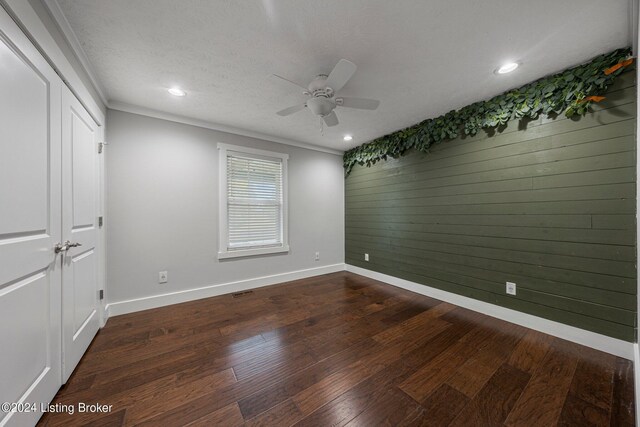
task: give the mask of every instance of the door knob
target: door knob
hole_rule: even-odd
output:
[[[56,254],[68,251],[70,248],[82,246],[82,244],[77,242],[73,242],[73,243],[68,240],[63,243],[58,243],[54,246],[54,250]]]
[[[56,254],[58,254],[62,252],[66,252],[68,249],[68,245],[69,241],[68,241],[63,244],[62,243],[58,243],[54,246],[54,250]]]

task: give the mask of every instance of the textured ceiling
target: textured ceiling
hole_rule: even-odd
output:
[[[628,0],[482,0],[398,0],[231,0],[227,1],[185,0],[57,0],[87,56],[110,102],[124,103],[339,150],[343,150],[428,118],[485,98],[584,61],[600,53],[631,44]],[[356,63],[358,70],[339,95],[380,99],[381,105],[375,112],[337,108],[340,124],[321,133],[319,119],[305,110],[288,117],[276,116],[277,110],[304,102],[305,97],[292,86],[268,77],[274,72],[306,85],[316,74],[329,72],[341,57]],[[512,74],[497,76],[492,71],[505,61],[522,61],[523,65]],[[165,90],[177,85],[189,92],[185,98],[172,97]],[[354,140],[345,144],[343,134],[354,134]]]

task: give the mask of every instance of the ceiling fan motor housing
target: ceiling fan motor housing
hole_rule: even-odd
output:
[[[333,91],[327,87],[327,81],[328,75],[320,74],[315,77],[307,87],[310,93],[319,92],[323,92],[327,90]]]

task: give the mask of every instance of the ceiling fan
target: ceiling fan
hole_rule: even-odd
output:
[[[309,97],[306,102],[278,111],[277,114],[281,116],[287,116],[302,110],[306,107],[314,114],[321,117],[325,124],[329,127],[339,125],[339,120],[334,110],[338,106],[359,109],[370,110],[374,110],[378,108],[380,101],[371,99],[348,97],[336,97],[336,93],[348,82],[355,72],[357,68],[355,64],[342,58],[336,65],[329,75],[319,74],[305,87],[295,82],[278,75],[273,74],[273,76],[292,84],[303,90],[303,94]]]

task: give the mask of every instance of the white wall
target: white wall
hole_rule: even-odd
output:
[[[341,156],[211,130],[109,109],[107,117],[107,208],[106,212],[107,240],[107,301],[111,303],[317,267],[344,263],[344,183]],[[289,225],[290,253],[286,254],[225,260],[217,260],[218,230],[218,142],[259,148],[289,154]],[[169,283],[158,285],[158,272],[162,270],[168,270]],[[320,251],[320,261],[314,261],[315,251]]]

